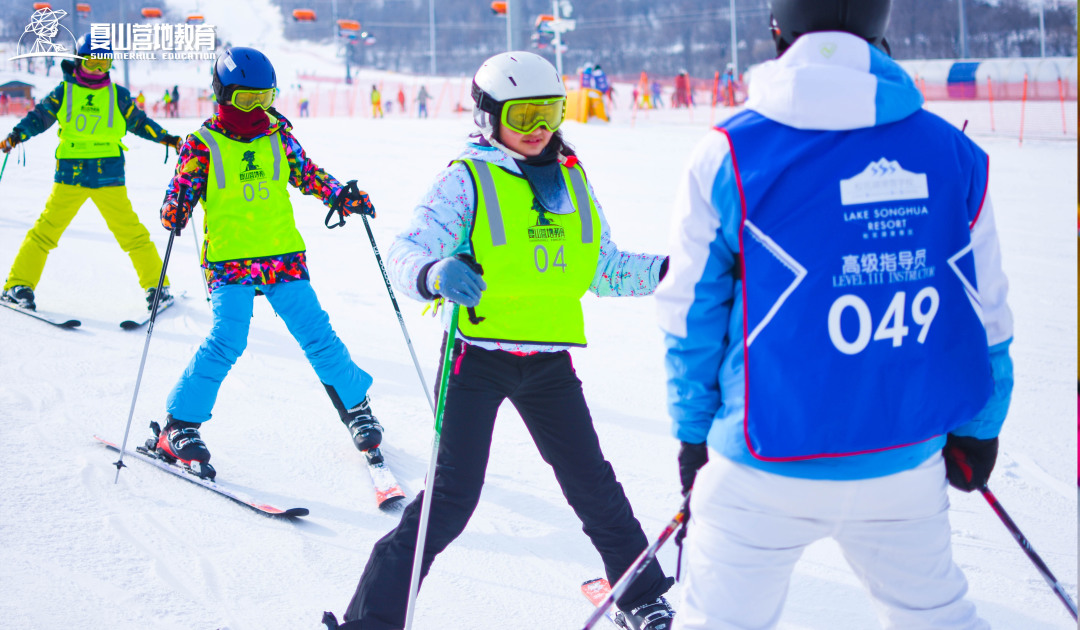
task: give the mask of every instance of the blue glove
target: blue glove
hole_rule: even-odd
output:
[[[480,300],[482,291],[487,288],[486,281],[466,262],[457,257],[442,259],[436,263],[427,272],[427,289],[431,294],[444,297],[451,301],[467,307],[476,307]]]

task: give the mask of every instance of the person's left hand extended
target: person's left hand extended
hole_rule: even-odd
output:
[[[180,136],[167,134],[162,137],[162,143],[174,149],[179,152],[185,140]]]
[[[21,137],[20,133],[16,131],[12,131],[7,137],[0,141],[0,152],[7,154],[15,146],[21,142]]]
[[[353,186],[346,186],[341,189],[335,202],[336,206],[340,207],[342,217],[358,213],[374,218],[376,217],[376,211],[367,193]]]

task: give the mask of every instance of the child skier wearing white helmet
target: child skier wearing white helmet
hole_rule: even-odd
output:
[[[508,52],[487,59],[473,80],[474,118],[480,130],[422,198],[407,229],[399,234],[390,251],[390,272],[396,289],[422,302],[444,298],[462,306],[459,326],[443,342],[453,344],[454,369],[449,378],[421,576],[427,573],[435,556],[463,531],[480,499],[498,406],[507,398],[513,403],[603,561],[608,580],[614,584],[647,546],[645,535],[601,447],[567,348],[586,346],[581,298],[589,290],[599,296],[644,296],[652,294],[665,271],[668,257],[620,252],[611,240],[607,222],[579,161],[559,130],[565,111],[566,89],[552,64],[529,52]],[[380,630],[403,627],[422,502],[419,497],[409,505],[397,527],[376,543],[341,627]],[[663,596],[674,582],[653,562],[617,602],[626,628],[664,630],[670,629],[674,614]]]

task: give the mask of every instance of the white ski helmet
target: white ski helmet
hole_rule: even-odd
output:
[[[514,51],[495,55],[484,62],[475,74],[472,85],[472,96],[474,103],[474,120],[485,137],[491,140],[505,101],[528,98],[566,97],[566,89],[555,67],[540,55],[524,51]]]

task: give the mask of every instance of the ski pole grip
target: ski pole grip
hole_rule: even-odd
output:
[[[333,229],[345,225],[345,221],[344,204],[347,199],[359,195],[357,180],[350,180],[341,188],[337,196],[325,218],[324,223],[328,229]],[[338,215],[337,223],[331,224],[331,219],[336,211]]]
[[[180,236],[182,228],[181,223],[186,221],[179,220],[183,216],[190,220],[191,212],[191,206],[187,199],[190,189],[190,185],[185,183],[179,185],[177,192],[177,208],[178,214],[177,219],[174,223],[173,228],[173,235]]]

